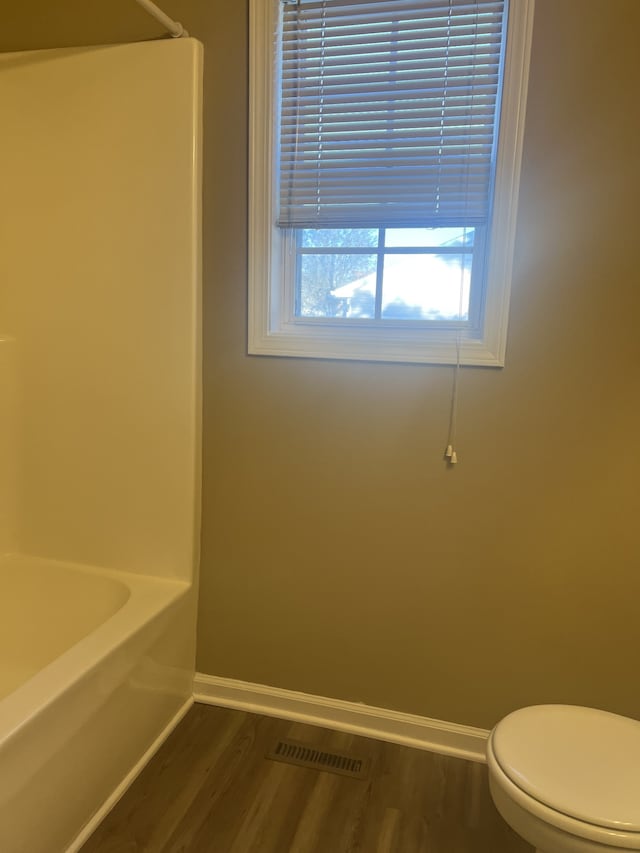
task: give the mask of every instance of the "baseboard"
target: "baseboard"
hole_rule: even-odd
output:
[[[196,673],[194,681],[194,698],[196,702],[232,708],[348,732],[359,735],[484,763],[486,741],[490,732],[485,730],[342,700],[328,698],[231,679]]]
[[[123,780],[106,800],[66,850],[65,853],[77,853],[97,828],[101,822],[116,804],[146,766],[171,733],[181,721],[193,704],[193,697],[189,697],[176,713],[140,759]]]

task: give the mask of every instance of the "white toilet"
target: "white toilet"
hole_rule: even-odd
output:
[[[496,807],[506,822],[540,853],[621,853],[625,851],[640,851],[640,722],[606,712],[577,706],[559,705],[540,705],[515,711],[498,723],[491,733],[487,747],[490,790]]]

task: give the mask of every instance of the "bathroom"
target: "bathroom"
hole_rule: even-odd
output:
[[[515,708],[547,703],[584,704],[640,720],[640,693],[634,671],[640,637],[637,603],[640,594],[638,509],[640,401],[637,391],[640,344],[635,318],[640,304],[635,252],[636,100],[640,72],[634,59],[640,12],[635,0],[575,0],[536,0],[507,351],[504,369],[463,368],[459,383],[457,467],[443,464],[452,382],[450,367],[247,356],[247,2],[164,0],[162,7],[204,45],[202,525],[196,670],[201,676],[199,689],[231,693],[242,682],[487,730]],[[101,4],[8,0],[3,4],[2,51],[132,42],[160,37],[163,29],[130,0]]]

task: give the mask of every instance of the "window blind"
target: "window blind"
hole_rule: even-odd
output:
[[[495,155],[507,0],[282,0],[279,123],[279,225],[283,227],[333,227],[482,225],[488,220]]]

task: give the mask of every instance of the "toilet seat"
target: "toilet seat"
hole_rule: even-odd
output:
[[[595,709],[563,705],[543,705],[522,709],[507,716],[496,728],[492,743],[496,760],[507,777],[530,796],[555,810],[574,818],[603,827],[630,832],[640,832],[640,722]]]
[[[503,719],[492,732],[488,746],[489,771],[507,795],[530,814],[567,833],[614,847],[630,850],[640,850],[640,723],[617,715],[578,706],[547,705],[521,709]]]

